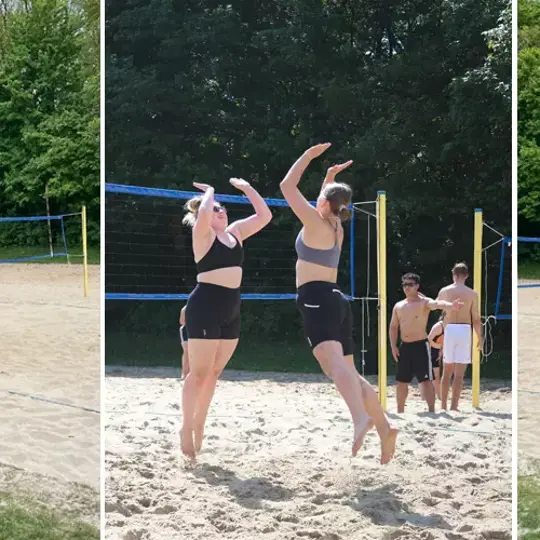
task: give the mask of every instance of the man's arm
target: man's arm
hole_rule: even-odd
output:
[[[478,295],[475,291],[471,305],[471,319],[473,328],[477,336],[478,340],[478,348],[482,351],[483,342],[482,327],[482,323],[481,318],[479,314],[478,303]]]
[[[459,299],[453,302],[449,302],[444,300],[438,299],[434,300],[430,298],[426,298],[426,305],[431,311],[436,310],[447,310],[458,309],[465,304],[459,300]]]
[[[389,336],[392,353],[395,361],[398,361],[399,355],[399,350],[397,346],[398,337],[399,333],[399,317],[397,311],[397,304],[393,309],[389,329]]]

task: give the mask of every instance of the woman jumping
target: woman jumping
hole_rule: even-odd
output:
[[[214,200],[214,188],[208,185],[196,183],[192,184],[203,192],[204,196],[191,199],[185,206],[188,212],[182,221],[193,228],[192,239],[194,257],[197,268],[197,285],[189,297],[186,308],[186,324],[189,341],[189,373],[184,382],[182,399],[183,413],[183,423],[180,434],[182,452],[193,459],[202,446],[205,422],[218,379],[237,346],[240,332],[240,287],[242,278],[243,252],[243,242],[266,226],[271,221],[272,215],[264,200],[247,181],[232,178],[230,183],[245,194],[253,206],[255,214],[245,219],[239,220],[229,225],[226,209]]]
[[[386,464],[394,457],[397,430],[390,427],[376,393],[371,386],[356,370],[354,364],[352,330],[352,312],[348,301],[337,287],[337,272],[344,234],[341,222],[351,217],[348,210],[352,197],[351,187],[335,182],[335,175],[351,165],[352,161],[328,169],[315,208],[306,200],[297,187],[304,171],[312,160],[322,154],[331,144],[327,143],[317,145],[307,150],[292,167],[280,185],[283,195],[303,226],[296,240],[298,259],[296,267],[297,306],[303,318],[306,337],[324,373],[333,381],[348,407],[352,416],[354,427],[352,455],[356,455],[362,445],[366,433],[375,425],[381,441],[381,463]]]

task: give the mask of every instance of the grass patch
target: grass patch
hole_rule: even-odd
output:
[[[20,258],[47,255],[49,252],[49,247],[29,246],[15,246],[13,247],[0,247],[0,260],[16,259]],[[65,256],[48,258],[27,261],[30,263],[37,264],[63,264],[68,262]],[[88,247],[88,264],[100,264],[100,247]],[[75,257],[70,257],[71,264],[82,264],[83,258],[79,256]],[[78,254],[82,252],[80,248],[73,248],[70,252]]]
[[[179,367],[181,355],[180,339],[173,335],[157,335],[139,332],[119,331],[106,331],[105,348],[105,361],[107,365],[116,365],[140,368],[163,367]],[[257,337],[246,335],[241,337],[239,345],[226,369],[257,371],[266,371],[300,373],[321,373],[321,369],[313,356],[309,347],[305,342],[257,342]],[[511,379],[511,351],[502,351],[494,354],[481,368],[481,378]],[[366,362],[365,375],[373,375],[377,373],[376,357]],[[395,363],[389,354],[387,368],[388,376],[395,374]],[[357,345],[356,360],[357,369],[361,372],[359,345]],[[465,374],[468,379],[472,376],[470,367]]]
[[[520,532],[519,537],[523,540],[540,540],[540,480],[538,476],[526,475],[520,475],[518,479],[518,524]]]
[[[540,262],[528,261],[526,262],[522,262],[518,263],[518,275],[519,279],[529,279],[533,280],[536,279],[540,280]]]
[[[36,506],[35,502],[26,502],[18,501],[9,495],[0,494],[0,540],[99,540],[100,536],[99,529],[80,521],[59,515],[51,510],[42,507]]]
[[[135,367],[154,367],[163,366],[180,367],[181,349],[180,339],[173,336],[157,336],[149,334],[122,332],[107,332],[105,345],[106,365],[121,365]],[[239,345],[227,367],[238,370],[292,372],[301,373],[321,373],[319,366],[313,357],[309,348],[304,342],[287,344],[277,343],[266,344],[258,342],[255,347],[252,340],[246,338],[240,341]]]

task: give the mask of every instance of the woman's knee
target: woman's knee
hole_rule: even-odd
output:
[[[334,355],[330,360],[329,364],[327,368],[329,373],[327,374],[333,381],[347,379],[351,378],[351,371],[349,367],[346,363],[343,358],[338,355]]]
[[[197,368],[191,367],[188,377],[189,375],[198,386],[202,386],[205,382],[213,373],[211,368],[198,366]]]

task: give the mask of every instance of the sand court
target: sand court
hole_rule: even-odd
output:
[[[89,266],[89,298],[83,298],[82,265],[44,264],[2,264],[0,268],[0,326],[1,330],[0,397],[2,404],[0,412],[0,463],[3,467],[0,477],[0,485],[17,490],[17,476],[40,475],[51,479],[50,484],[56,486],[74,482],[85,486],[83,491],[96,497],[99,486],[100,448],[100,395],[99,266]]]
[[[379,466],[379,439],[372,431],[358,457],[351,459],[352,430],[347,409],[330,382],[321,376],[226,371],[218,386],[207,424],[205,446],[195,465],[188,464],[179,451],[180,405],[181,385],[178,371],[167,369],[110,369],[106,381],[106,540],[238,539],[295,540],[303,538],[328,540],[425,539],[511,539],[511,390],[504,382],[483,383],[480,412],[472,410],[470,388],[464,389],[462,413],[429,415],[416,390],[412,391],[406,414],[395,416],[394,387],[388,388],[391,419],[400,430],[396,460],[386,467]]]
[[[518,341],[519,345],[518,364],[519,391],[518,396],[518,445],[520,458],[520,469],[524,472],[528,463],[540,460],[540,433],[538,429],[538,420],[540,413],[540,287],[536,288],[524,288],[518,289]],[[520,279],[520,284],[529,282]]]

